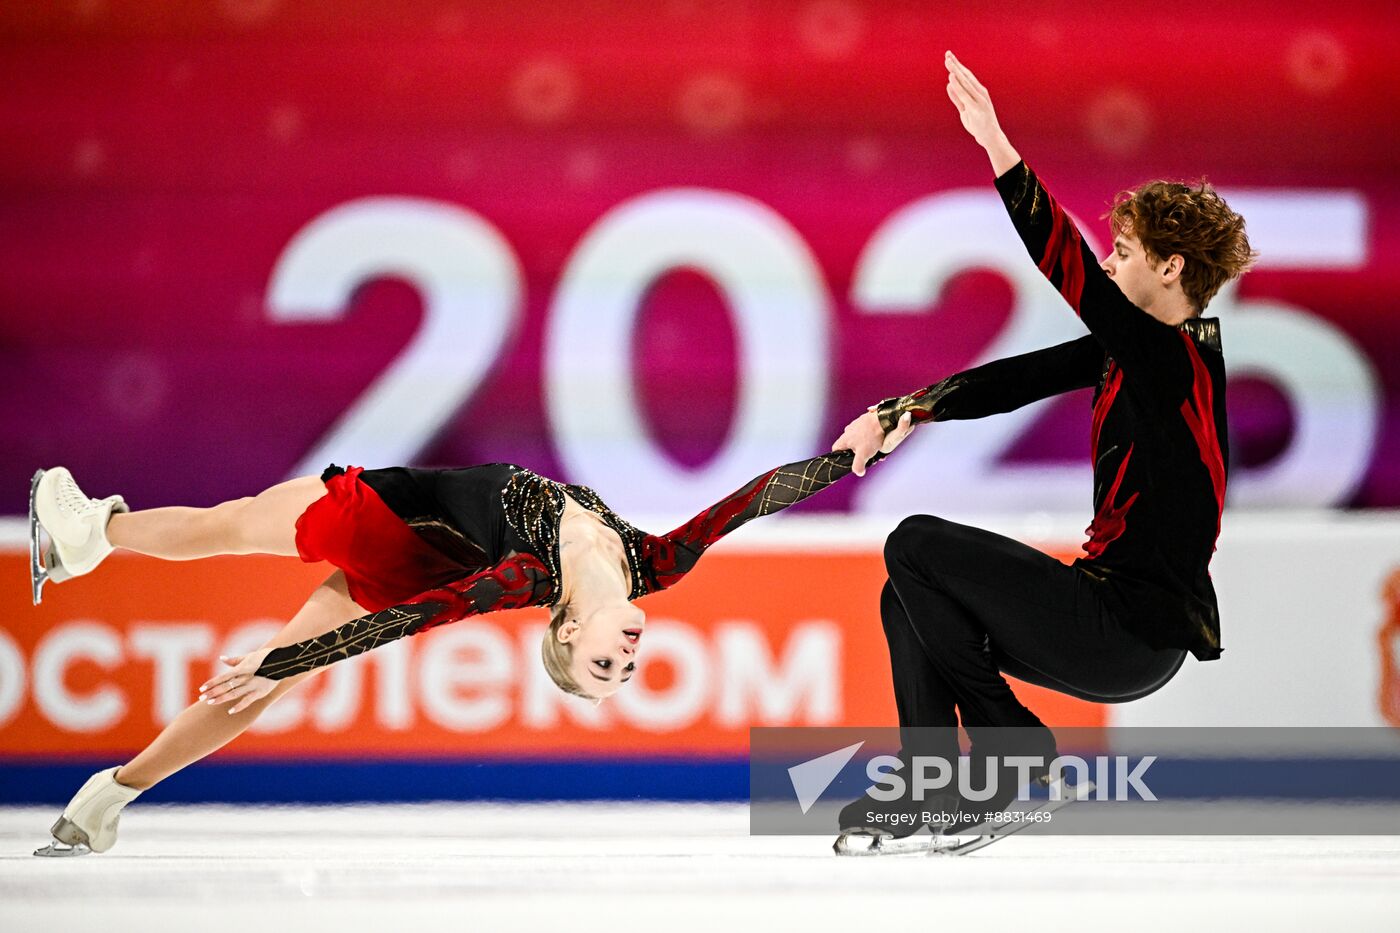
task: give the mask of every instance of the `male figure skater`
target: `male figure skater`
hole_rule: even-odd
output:
[[[1153,181],[1118,196],[1111,212],[1113,250],[1101,263],[1001,129],[986,88],[949,51],[947,92],[968,132],[988,153],[1010,219],[1034,261],[1090,331],[1078,340],[960,372],[903,397],[887,399],[849,424],[833,449],[853,449],[857,475],[905,412],[922,422],[985,417],[1079,388],[1095,387],[1091,433],[1095,511],[1083,557],[1070,566],[1027,546],[989,532],[923,514],[906,518],[887,539],[884,554],[889,577],[880,599],[901,728],[934,727],[914,750],[907,732],[904,751],[957,760],[956,729],[959,717],[972,742],[972,761],[1008,754],[1054,755],[1054,736],[1013,694],[1001,673],[1096,702],[1124,702],[1155,692],[1177,672],[1188,651],[1203,661],[1221,654],[1217,603],[1208,568],[1220,527],[1228,465],[1224,371],[1218,319],[1201,317],[1212,296],[1253,262],[1243,220],[1209,186]],[[863,797],[842,811],[842,831],[890,831],[872,810],[908,807],[908,802],[881,805]],[[1016,789],[1004,787],[977,811],[1002,809]]]

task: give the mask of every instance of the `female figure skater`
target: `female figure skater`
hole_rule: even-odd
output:
[[[843,450],[769,470],[665,536],[644,533],[613,513],[590,488],[555,482],[512,464],[495,464],[452,470],[329,468],[320,476],[294,479],[247,498],[204,509],[176,507],[130,512],[120,497],[90,500],[61,466],[36,475],[30,498],[34,553],[38,553],[38,528],[48,533],[47,574],[35,569],[35,598],[46,576],[56,582],[89,572],[116,547],[172,561],[220,555],[261,553],[328,561],[338,568],[275,636],[254,652],[222,660],[232,668],[204,683],[200,697],[130,762],[92,775],[50,830],[57,842],[35,854],[62,855],[107,851],[115,842],[119,811],[142,791],[230,742],[275,700],[335,661],[470,615],[531,606],[550,606],[552,615],[541,645],[544,667],[561,690],[596,701],[615,693],[633,674],[646,616],[632,601],[676,584],[715,541],[754,518],[777,512],[820,491],[851,472],[853,453]],[[880,449],[888,454],[913,430],[907,417]]]

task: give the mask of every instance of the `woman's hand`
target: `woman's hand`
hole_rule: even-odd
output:
[[[230,715],[236,714],[271,692],[278,685],[276,680],[254,675],[271,649],[265,648],[237,657],[223,657],[219,659],[233,669],[212,677],[200,687],[201,698],[210,705],[218,705],[236,701],[228,711]]]
[[[858,476],[863,476],[869,460],[878,452],[889,454],[914,430],[911,415],[906,412],[891,432],[886,436],[873,407],[848,424],[843,433],[832,446],[832,451],[848,449],[854,452],[854,460],[852,471]]]
[[[957,108],[964,127],[987,152],[998,177],[1014,167],[1021,159],[1001,129],[988,92],[968,68],[961,63],[949,50],[945,55],[945,66],[948,72],[947,94]]]

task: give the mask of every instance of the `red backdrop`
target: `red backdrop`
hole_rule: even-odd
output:
[[[1195,3],[1146,8],[1086,3],[707,2],[527,4],[232,1],[190,4],[84,1],[0,9],[0,114],[1,396],[0,512],[20,513],[27,471],[62,461],[100,494],[121,490],[135,504],[204,503],[257,490],[287,475],[396,359],[424,318],[422,277],[380,270],[359,279],[332,322],[276,321],[269,286],[292,241],[325,213],[365,197],[409,198],[471,212],[501,239],[517,300],[500,335],[476,337],[471,317],[408,385],[410,398],[442,395],[434,378],[474,352],[471,383],[440,409],[402,459],[438,464],[510,459],[563,478],[592,482],[626,511],[628,475],[604,482],[584,468],[548,412],[549,338],[570,264],[597,223],[629,200],[680,188],[740,196],[805,250],[824,340],[794,365],[796,381],[821,389],[803,427],[779,446],[794,458],[820,448],[865,403],[927,383],[978,358],[1006,328],[1014,297],[1004,274],[966,261],[922,315],[873,316],[853,290],[861,255],[902,207],[962,188],[989,190],[989,170],[944,97],[941,50],[953,47],[981,76],[1019,148],[1091,228],[1115,190],[1153,176],[1200,176],[1250,195],[1320,193],[1343,207],[1343,221],[1293,217],[1295,248],[1344,256],[1264,265],[1243,283],[1240,300],[1286,302],[1355,349],[1375,397],[1335,456],[1314,457],[1289,487],[1306,498],[1309,478],[1360,468],[1328,501],[1400,507],[1400,324],[1390,308],[1400,279],[1400,189],[1394,174],[1397,29],[1389,4]],[[660,453],[683,468],[703,468],[726,444],[745,383],[728,293],[698,264],[681,263],[646,287],[626,356],[637,406]],[[1273,380],[1238,378],[1231,387],[1237,467],[1266,466],[1290,444],[1299,403]],[[1048,465],[1084,456],[1088,417],[1081,400],[1051,409],[995,454],[999,461]],[[859,508],[848,485],[812,503],[817,510]],[[738,470],[751,474],[770,465],[758,446]],[[1360,405],[1354,385],[1338,404]],[[334,458],[368,460],[357,447]]]

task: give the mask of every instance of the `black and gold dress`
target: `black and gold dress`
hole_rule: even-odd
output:
[[[328,560],[344,572],[352,599],[370,612],[323,635],[270,652],[256,674],[276,680],[319,667],[445,623],[488,612],[557,603],[560,596],[560,527],[567,496],[596,515],[621,538],[630,570],[630,600],[671,587],[687,573],[710,545],[754,518],[777,512],[826,488],[852,471],[853,453],[841,451],[782,466],[762,474],[666,535],[646,534],[618,516],[588,487],[559,483],[516,465],[499,463],[461,469],[431,470],[398,467],[369,470],[331,466],[322,475],[327,494],[310,506],[297,522],[297,550],[304,561]]]

